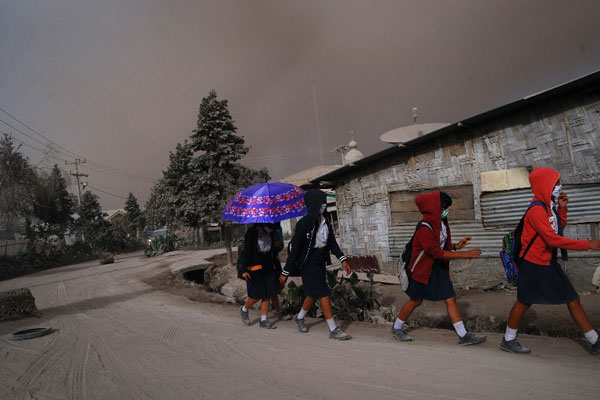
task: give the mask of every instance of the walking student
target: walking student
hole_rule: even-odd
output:
[[[249,314],[249,309],[261,299],[261,308],[260,327],[270,329],[275,328],[267,318],[270,304],[272,298],[277,296],[278,292],[278,284],[274,261],[274,252],[278,245],[277,240],[274,236],[274,231],[272,225],[259,223],[252,226],[245,234],[242,256],[238,265],[238,276],[246,280],[247,284],[247,292],[248,298],[244,305],[240,307],[240,313],[242,322],[247,325],[250,325]]]
[[[445,301],[448,315],[458,336],[458,345],[471,345],[485,342],[486,336],[474,334],[466,331],[456,300],[454,288],[449,276],[449,260],[454,259],[477,258],[482,252],[479,248],[466,251],[458,251],[470,242],[470,238],[463,238],[457,244],[452,244],[450,230],[447,219],[452,200],[450,196],[443,192],[434,191],[418,195],[415,199],[416,204],[423,217],[422,221],[428,224],[432,229],[421,223],[414,235],[410,261],[408,267],[412,272],[409,277],[409,285],[406,292],[410,299],[402,307],[392,328],[392,336],[399,341],[404,342],[413,341],[411,337],[404,332],[403,326],[413,311],[422,304],[423,300],[438,301]]]
[[[594,355],[600,354],[600,343],[597,332],[593,329],[573,286],[557,260],[557,248],[582,251],[593,250],[600,250],[600,240],[576,240],[563,237],[562,233],[567,221],[567,205],[569,200],[567,194],[560,188],[560,173],[551,168],[541,167],[533,170],[529,176],[533,197],[532,202],[540,202],[544,205],[534,205],[526,212],[521,239],[522,249],[519,255],[521,259],[517,289],[517,300],[511,310],[505,333],[500,346],[503,351],[519,354],[528,354],[531,350],[523,346],[516,340],[518,327],[525,312],[532,304],[566,304],[572,317],[584,333],[590,347],[590,352]]]
[[[316,300],[320,300],[323,313],[330,331],[329,338],[339,340],[349,340],[351,336],[342,331],[336,324],[332,315],[330,297],[331,292],[326,279],[326,264],[331,264],[330,257],[330,251],[341,261],[347,275],[350,275],[350,268],[346,259],[335,239],[332,228],[325,215],[326,207],[326,193],[320,190],[312,189],[307,192],[304,199],[309,213],[298,221],[291,242],[290,250],[287,260],[280,277],[280,282],[284,285],[289,274],[296,275],[301,274],[305,299],[299,313],[293,318],[300,332],[305,333],[309,331],[304,322],[304,317]]]

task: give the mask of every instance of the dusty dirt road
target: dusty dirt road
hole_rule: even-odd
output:
[[[23,287],[30,287],[43,314],[42,319],[26,319],[0,323],[0,399],[367,399],[588,399],[600,399],[600,357],[591,357],[579,343],[568,339],[522,336],[520,340],[535,350],[531,356],[515,356],[498,350],[499,334],[489,334],[487,343],[474,347],[457,347],[454,333],[446,330],[420,329],[411,332],[417,341],[407,344],[393,342],[387,327],[362,324],[343,325],[355,339],[345,342],[328,340],[326,324],[317,320],[309,320],[311,327],[309,334],[298,334],[292,321],[279,322],[275,330],[260,329],[257,324],[249,327],[242,326],[235,306],[193,302],[182,297],[154,289],[141,281],[165,270],[165,260],[130,257],[116,259],[115,264],[101,266],[94,262],[56,269],[0,283],[0,291]],[[58,331],[45,337],[19,342],[9,341],[7,335],[18,328],[47,325]],[[201,256],[208,257],[216,252],[206,251]],[[259,315],[251,312],[251,319]]]

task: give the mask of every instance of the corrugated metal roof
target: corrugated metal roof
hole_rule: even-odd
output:
[[[492,118],[502,116],[531,106],[555,97],[561,96],[581,90],[587,89],[590,90],[597,88],[600,83],[600,70],[593,73],[532,95],[523,98],[450,125],[414,139],[401,146],[392,146],[379,152],[373,154],[355,162],[351,165],[346,165],[331,172],[315,178],[311,182],[317,185],[321,182],[334,182],[349,173],[357,171],[357,167],[368,166],[374,162],[385,158],[391,155],[412,151],[415,145],[430,141],[440,136],[447,135],[463,129],[470,128],[485,122]]]

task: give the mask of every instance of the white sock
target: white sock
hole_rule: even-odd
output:
[[[326,321],[330,330],[330,331],[334,331],[337,327],[333,318],[329,319],[326,320]]]
[[[459,321],[459,322],[453,324],[454,328],[456,332],[459,337],[463,337],[465,336],[467,332],[465,327],[463,321]]]
[[[397,330],[398,329],[402,329],[403,325],[404,325],[405,321],[403,321],[398,318],[396,318],[393,328],[393,329]]]
[[[299,313],[297,315],[297,319],[304,319],[304,318],[306,315],[308,311],[308,310],[301,309]]]
[[[507,324],[504,337],[505,341],[508,341],[515,340],[517,336],[517,333],[518,329],[514,329],[510,328]]]
[[[248,312],[248,309],[244,306],[242,306],[241,309],[243,312]]]
[[[267,319],[267,315],[261,315],[261,319],[260,317],[261,322],[264,321],[268,320]]]
[[[597,332],[593,329],[588,332],[584,333],[585,338],[587,339],[590,344],[594,345],[597,341],[599,337]]]

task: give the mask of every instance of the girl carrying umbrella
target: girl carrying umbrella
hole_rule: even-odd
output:
[[[334,237],[332,229],[324,214],[326,207],[326,193],[320,190],[312,189],[307,192],[304,198],[308,214],[298,221],[291,241],[291,245],[286,264],[280,277],[280,282],[284,284],[290,274],[294,275],[301,274],[305,297],[300,313],[293,317],[300,333],[309,332],[304,323],[304,317],[316,300],[320,300],[323,312],[330,331],[330,338],[338,340],[349,340],[351,336],[342,331],[336,324],[332,316],[330,297],[331,291],[326,280],[326,264],[331,264],[330,257],[330,251],[341,261],[347,275],[350,275],[350,268],[346,259]]]
[[[259,223],[251,227],[245,234],[243,250],[240,263],[238,265],[238,275],[247,281],[247,293],[248,297],[245,303],[240,309],[240,313],[242,321],[245,325],[250,325],[249,314],[249,308],[262,299],[261,308],[261,317],[259,326],[263,328],[272,329],[273,327],[267,317],[271,298],[277,296],[278,292],[278,286],[277,275],[275,267],[275,255],[276,249],[282,247],[281,243],[277,240],[272,224]]]
[[[267,318],[270,302],[277,299],[279,288],[278,275],[279,275],[277,255],[282,248],[283,244],[275,228],[275,223],[290,218],[302,216],[306,213],[303,197],[304,192],[294,185],[282,183],[266,183],[255,185],[243,190],[235,195],[228,203],[223,212],[223,218],[244,224],[255,224],[246,231],[243,248],[238,266],[238,277],[246,280],[248,298],[244,305],[240,307],[240,314],[242,322],[250,326],[249,313],[248,309],[261,300],[261,317],[259,326],[270,330],[274,327]],[[274,301],[276,309],[280,303]]]

